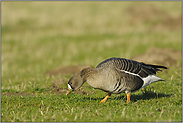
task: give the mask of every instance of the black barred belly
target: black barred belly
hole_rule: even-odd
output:
[[[143,83],[144,83],[142,79],[138,76],[123,72],[121,72],[119,77],[118,77],[116,82],[114,86],[114,89],[110,92],[114,93],[118,94],[119,93],[129,92],[128,93],[134,92],[138,90],[142,87]]]

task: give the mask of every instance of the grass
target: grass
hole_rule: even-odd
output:
[[[1,2],[2,14],[2,41],[1,54],[2,52],[1,97],[1,121],[4,122],[61,122],[65,121],[90,122],[90,121],[101,122],[132,122],[136,121],[147,122],[182,122],[182,70],[180,61],[180,68],[172,66],[168,66],[169,69],[157,75],[167,81],[155,83],[139,91],[132,94],[130,103],[126,104],[126,94],[112,95],[105,104],[99,104],[100,100],[106,96],[106,93],[100,90],[94,89],[86,83],[81,88],[89,93],[84,94],[72,93],[66,96],[65,91],[59,90],[59,93],[55,93],[51,81],[56,80],[60,77],[62,77],[68,80],[72,75],[50,77],[43,75],[46,71],[61,66],[81,65],[84,64],[96,67],[99,62],[111,57],[118,57],[131,58],[136,55],[145,53],[147,49],[151,47],[166,48],[170,48],[181,51],[181,28],[176,25],[171,26],[171,23],[162,27],[157,24],[162,24],[168,18],[175,19],[181,17],[181,2]],[[141,16],[135,18],[128,12],[134,12],[130,8],[142,6],[153,6],[155,10],[161,11],[164,16],[162,17],[158,14],[152,15],[152,10],[146,8],[147,13],[151,13],[152,16]],[[66,88],[68,85],[58,85],[62,88]]]

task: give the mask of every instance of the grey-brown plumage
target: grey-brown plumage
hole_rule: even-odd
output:
[[[127,95],[127,102],[131,101],[130,100],[130,93],[133,92],[137,91],[141,89],[154,82],[161,81],[165,81],[162,79],[157,77],[156,74],[157,71],[162,71],[158,68],[168,69],[166,67],[162,66],[146,64],[141,62],[142,63],[132,60],[130,60],[122,58],[110,58],[100,63],[96,68],[97,69],[91,68],[86,68],[84,69],[80,72],[72,77],[71,78],[68,83],[68,88],[74,90],[76,90],[80,88],[85,81],[91,86],[95,88],[100,89],[106,92],[108,92],[108,95],[100,102],[105,102],[109,96],[113,93],[117,94],[122,93],[126,93]]]

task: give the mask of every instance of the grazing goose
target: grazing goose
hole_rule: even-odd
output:
[[[72,76],[68,82],[68,89],[69,89],[66,94],[67,96],[71,90],[76,90],[80,88],[86,80],[88,84],[93,87],[97,89],[100,89],[106,92],[108,92],[108,95],[99,103],[105,103],[106,100],[110,97],[112,93],[117,94],[122,93],[126,93],[127,97],[127,103],[130,102],[130,93],[135,92],[143,88],[152,83],[159,81],[166,81],[162,79],[157,77],[156,74],[157,71],[162,71],[158,68],[168,69],[164,66],[153,65],[149,64],[142,63],[144,62],[139,62],[122,58],[110,58],[100,63],[96,68],[97,69],[91,68],[92,67],[82,69],[80,72]]]

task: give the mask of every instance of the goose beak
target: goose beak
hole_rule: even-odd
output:
[[[71,92],[68,90],[66,94],[67,95]]]
[[[66,94],[67,95],[73,90],[69,84],[68,85],[68,89],[69,89]]]

